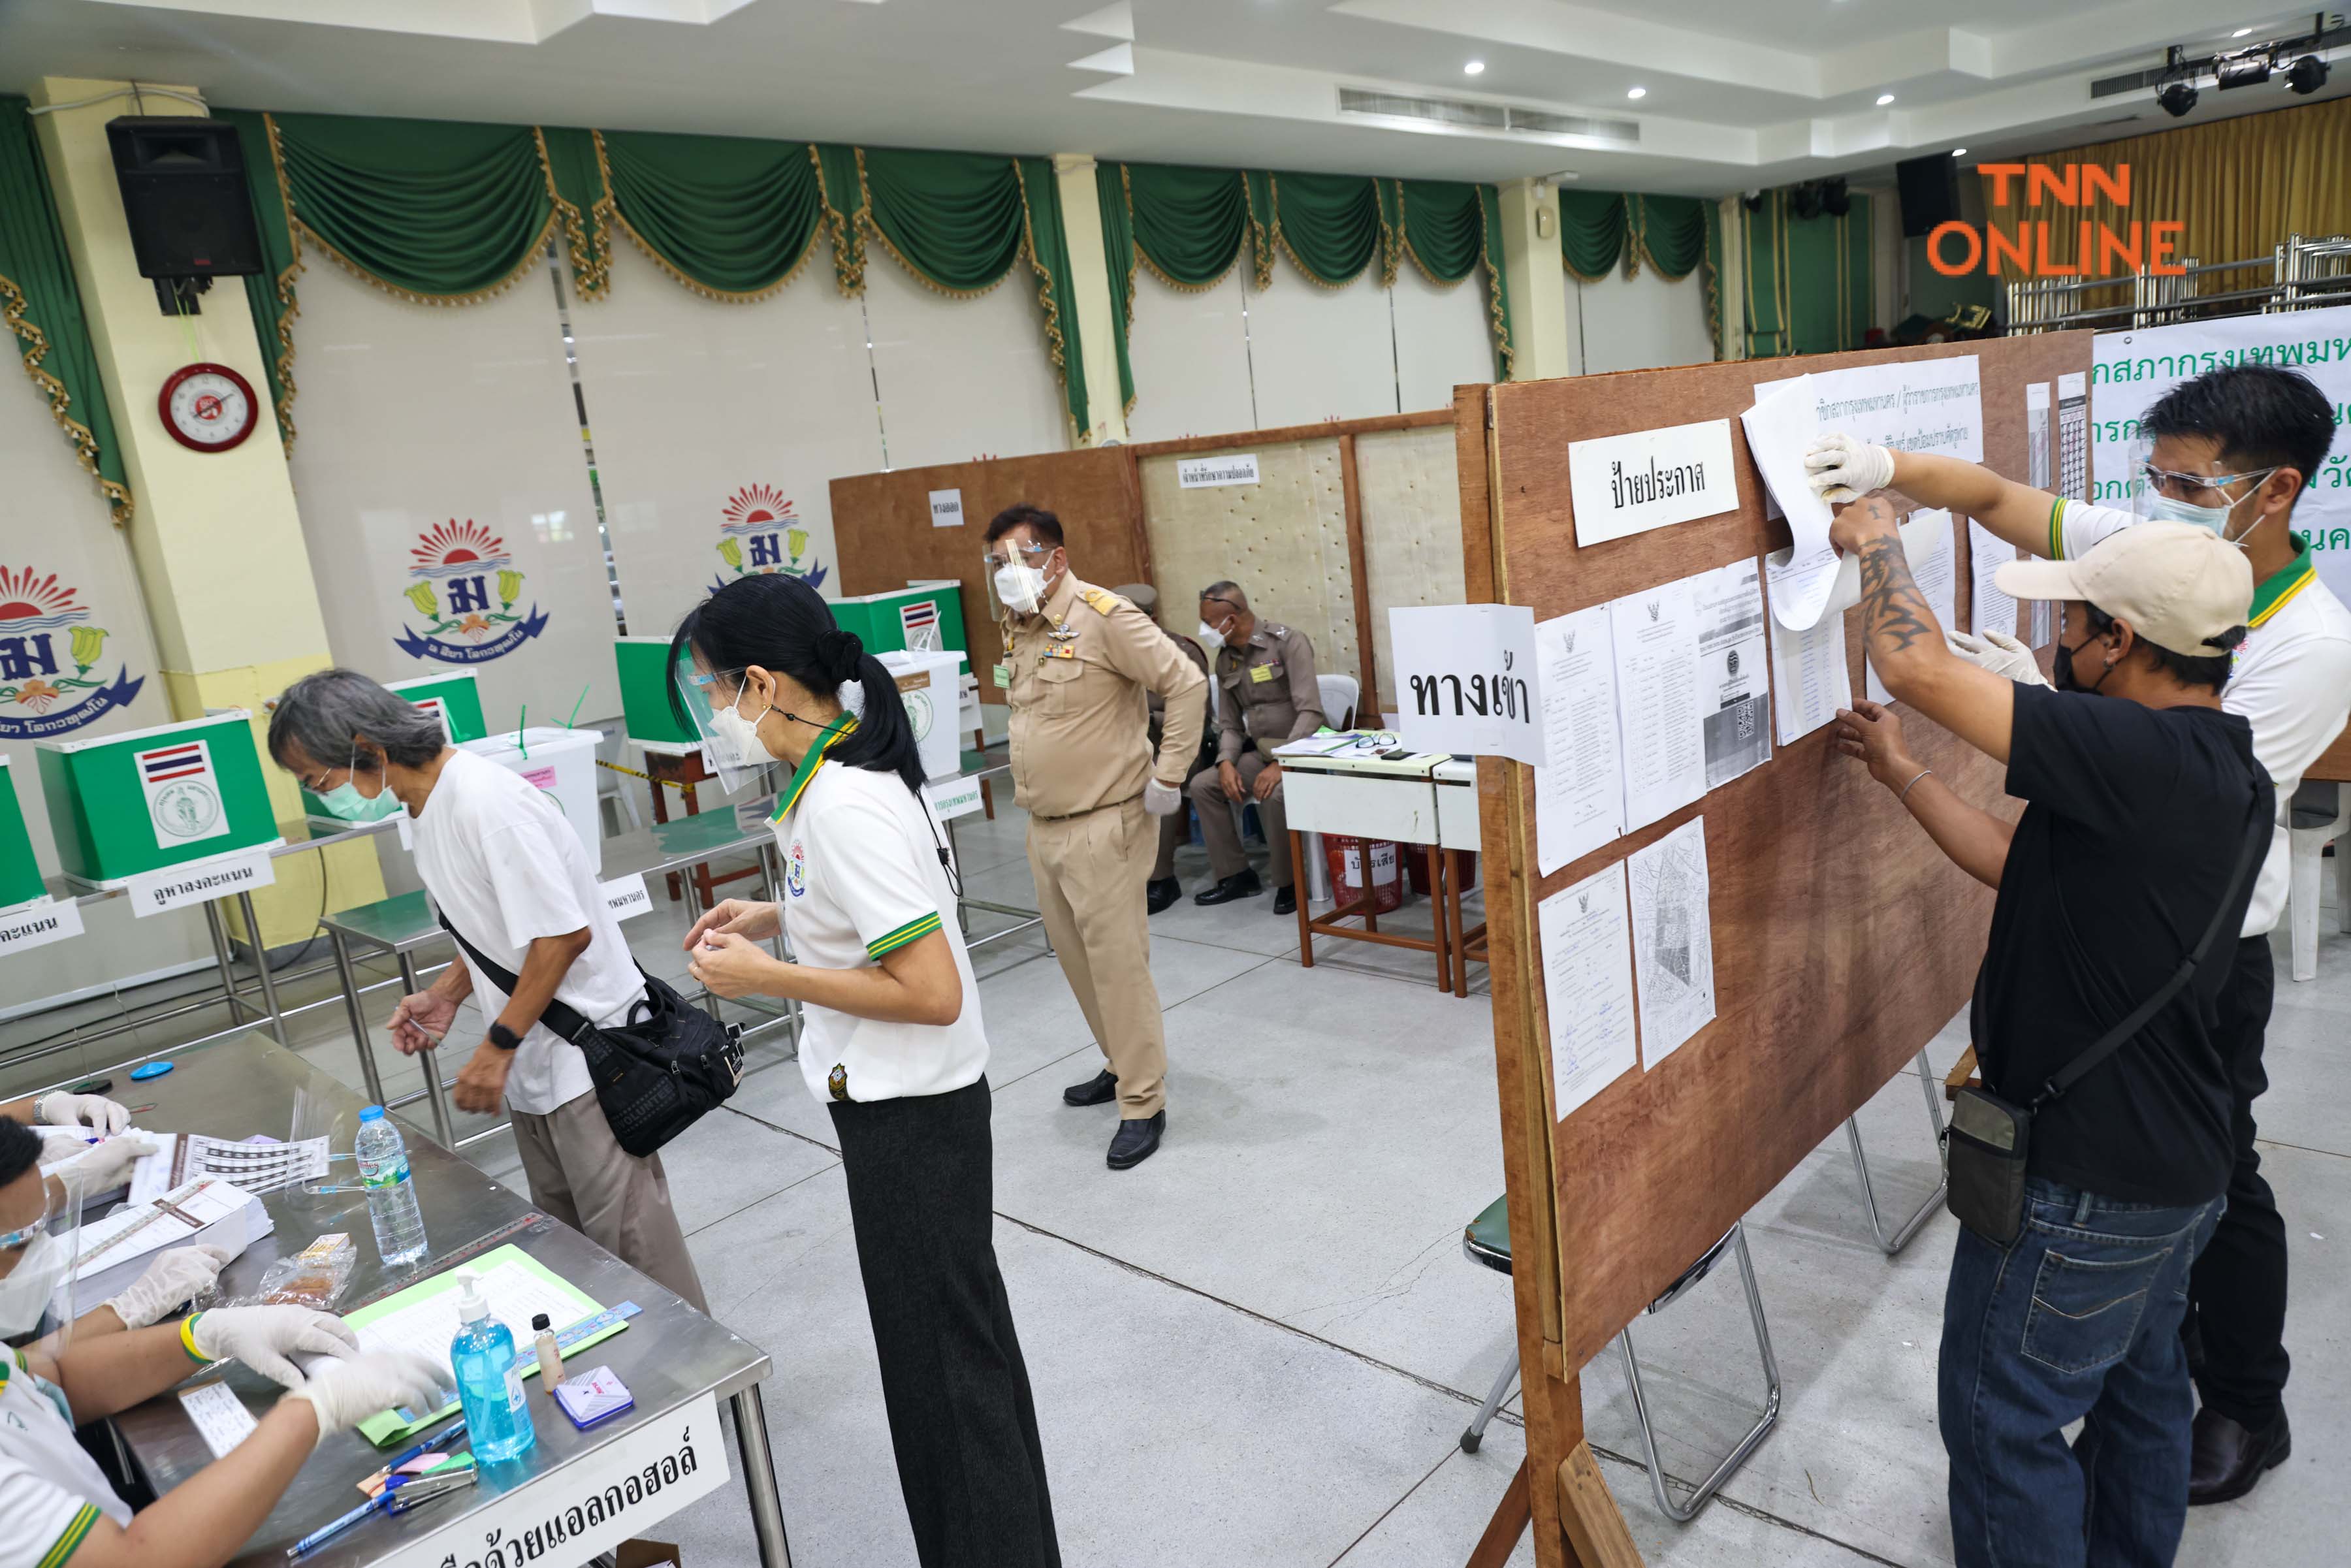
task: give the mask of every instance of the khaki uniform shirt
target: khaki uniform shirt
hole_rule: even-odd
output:
[[[1252,745],[1268,758],[1278,746],[1312,734],[1325,723],[1311,643],[1304,634],[1277,623],[1259,621],[1246,647],[1228,644],[1217,653],[1214,674],[1219,687],[1218,762],[1236,762]]]
[[[1041,819],[1068,817],[1136,798],[1152,778],[1180,789],[1202,742],[1204,678],[1156,623],[1128,601],[1065,572],[1037,617],[1008,613],[1005,624],[1007,692],[1010,708],[1010,762],[1019,804]],[[1166,728],[1155,758],[1146,737],[1146,689],[1166,700]]]
[[[1167,631],[1166,635],[1175,642],[1185,656],[1203,674],[1203,690],[1199,701],[1203,720],[1202,751],[1214,749],[1216,736],[1208,695],[1209,658],[1200,643],[1191,636]],[[1150,743],[1156,748],[1164,737],[1165,698],[1154,690],[1147,696],[1150,722],[1148,733]]]

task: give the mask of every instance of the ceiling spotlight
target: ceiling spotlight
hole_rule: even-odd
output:
[[[2200,97],[2198,90],[2192,84],[2183,81],[2175,81],[2161,88],[2157,96],[2157,102],[2168,114],[2175,118],[2183,118],[2194,110]]]
[[[2246,55],[2222,60],[2218,68],[2218,87],[2224,90],[2264,83],[2268,80],[2272,72],[2272,62],[2266,55]]]
[[[2297,59],[2286,72],[2286,81],[2292,91],[2298,95],[2308,95],[2315,92],[2326,84],[2330,74],[2329,62],[2317,55],[2307,55]]]
[[[1483,60],[1472,60],[1466,63],[1463,68],[1466,75],[1474,76],[1481,74],[1486,68]]]
[[[1969,150],[1964,147],[1954,148],[1950,156],[1957,158],[1965,156]]]
[[[1878,96],[1876,100],[1876,106],[1883,107],[1892,104],[1895,100],[1895,94],[1886,93]]]
[[[1628,99],[1636,100],[1645,98],[1647,90],[1645,87],[1635,86],[1628,89],[1626,95]]]

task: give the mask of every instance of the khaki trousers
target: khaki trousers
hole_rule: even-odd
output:
[[[1165,1107],[1165,1050],[1163,1015],[1149,965],[1145,886],[1156,845],[1156,825],[1137,800],[1059,821],[1030,819],[1027,845],[1040,915],[1068,982],[1118,1084],[1122,1119],[1148,1118]]]
[[[674,1210],[659,1155],[630,1156],[619,1145],[592,1090],[540,1116],[508,1108],[531,1201],[706,1314],[706,1302]]]
[[[1187,793],[1199,810],[1202,834],[1213,875],[1219,881],[1249,869],[1238,826],[1216,765],[1196,772],[1187,783]],[[1268,882],[1276,888],[1290,884],[1292,873],[1281,783],[1278,781],[1270,799],[1254,802],[1269,842]],[[1257,778],[1267,767],[1267,759],[1252,749],[1236,759],[1246,803]]]

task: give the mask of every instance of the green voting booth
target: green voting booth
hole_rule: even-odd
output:
[[[53,840],[65,873],[85,884],[110,885],[171,866],[280,841],[247,710],[230,709],[193,720],[89,739],[35,742]]]
[[[910,650],[956,652],[967,650],[958,582],[955,579],[914,583],[904,589],[841,599],[831,605],[840,626],[857,634],[869,654]]]
[[[47,891],[40,875],[20,798],[9,769],[10,758],[0,752],[0,912],[43,897]]]
[[[680,753],[697,747],[700,737],[676,720],[670,705],[670,638],[653,636],[626,636],[615,638],[616,661],[623,707],[623,724],[627,741],[652,750]]]
[[[451,744],[458,745],[485,737],[486,727],[476,675],[469,672],[450,672],[383,684],[386,689],[401,695],[440,720]],[[306,815],[326,824],[335,822],[318,796],[304,789],[300,793]]]

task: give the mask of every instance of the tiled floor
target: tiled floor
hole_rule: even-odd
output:
[[[1036,932],[984,949],[977,964],[994,1056],[997,1239],[1036,1393],[1065,1559],[1073,1565],[1440,1568],[1464,1560],[1524,1450],[1511,1406],[1472,1457],[1457,1439],[1512,1343],[1508,1282],[1461,1258],[1459,1228],[1502,1187],[1485,971],[1467,1001],[1437,993],[1427,956],[1325,939],[1308,970],[1269,897],[1212,910],[1184,903],[1154,920],[1153,967],[1168,1019],[1171,1121],[1165,1150],[1131,1174],[1103,1168],[1113,1112],[1065,1108],[1059,1092],[1099,1063],[1084,1023]],[[1617,1354],[1605,1353],[1583,1377],[1589,1437],[1646,1562],[1695,1567],[1949,1563],[1942,1453],[1933,1422],[1934,1358],[1952,1222],[1940,1214],[1891,1261],[1870,1240],[1842,1132],[1807,1159],[1750,1216],[1747,1228],[1786,1387],[1780,1427],[1695,1523],[1673,1526],[1652,1502]],[[799,1568],[894,1568],[911,1563],[831,1123],[771,1033],[740,1093],[664,1155],[716,1315],[775,1356],[766,1410]],[[2262,1118],[2294,1248],[2296,1458],[2245,1501],[2196,1512],[2180,1562],[2241,1568],[2335,1561],[2351,1363],[2351,937],[2327,936],[2315,984],[2281,982]],[[1637,1332],[1647,1389],[1673,1476],[1700,1476],[1753,1417],[1762,1388],[1735,1272],[1727,1268]],[[1886,1207],[1907,1214],[1931,1181],[1931,1150],[1917,1086],[1889,1083],[1861,1118]],[[956,824],[971,894],[1017,904],[1030,897],[1018,813],[999,805],[999,820]],[[698,1502],[668,1527],[694,1568],[756,1562],[738,1492]],[[317,1062],[358,1082],[342,1007],[311,984],[292,1037]],[[664,903],[629,927],[649,967],[674,973],[680,920]],[[500,1134],[469,1151],[494,1176],[518,1181],[510,1139]],[[1206,864],[1190,850],[1178,863],[1188,892],[1207,886]],[[385,1053],[385,1077],[413,1086],[416,1068]],[[1949,1032],[1930,1051],[1938,1071],[1958,1049]]]

